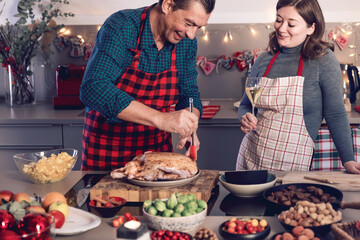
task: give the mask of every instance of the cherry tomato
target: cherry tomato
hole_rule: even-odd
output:
[[[235,228],[231,227],[230,227],[226,230],[230,233],[235,233]]]
[[[118,227],[120,224],[119,220],[117,219],[115,219],[112,221],[113,227]]]
[[[180,232],[174,232],[174,236],[179,237],[181,235]]]
[[[165,230],[159,230],[157,233],[158,236],[164,236],[165,232]]]
[[[166,231],[166,235],[169,237],[172,237],[173,236],[173,232],[171,231]]]
[[[95,200],[91,200],[89,203],[89,205],[94,206],[95,206]]]
[[[130,221],[132,217],[131,213],[127,212],[124,214],[124,218],[125,216],[126,221],[129,221],[130,218]]]
[[[359,231],[360,229],[360,221],[357,221],[356,223],[356,227]]]

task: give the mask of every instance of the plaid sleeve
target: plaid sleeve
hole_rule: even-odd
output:
[[[179,101],[176,106],[175,110],[180,110],[189,107],[189,98],[192,97],[194,101],[194,107],[200,111],[200,117],[202,114],[203,110],[197,83],[197,79],[198,73],[196,67],[197,45],[197,41],[195,38],[194,40],[184,39],[181,44],[177,49],[177,60],[179,60],[179,63],[177,63],[177,68],[179,72],[179,82],[180,88],[179,95]]]
[[[117,114],[129,105],[133,98],[126,93],[116,87],[117,79],[121,77],[127,66],[129,65],[132,58],[130,51],[127,51],[137,39],[137,30],[135,25],[127,24],[126,18],[119,12],[110,17],[101,28],[97,36],[94,50],[87,65],[86,70],[81,87],[80,96],[83,103],[90,108],[99,112],[106,117],[113,120],[117,119]],[[130,39],[136,39],[133,41]]]

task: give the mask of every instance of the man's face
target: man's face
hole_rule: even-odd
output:
[[[183,38],[187,38],[194,39],[195,35],[199,28],[206,25],[208,20],[210,16],[205,10],[203,6],[198,2],[191,2],[186,10],[179,9],[175,11],[171,10],[166,14],[165,21],[166,29],[165,27],[164,37],[170,42],[175,44],[182,40]]]

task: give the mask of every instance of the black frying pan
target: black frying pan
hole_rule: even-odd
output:
[[[295,183],[291,184],[287,184],[276,186],[264,191],[263,196],[269,205],[276,209],[276,213],[281,213],[281,211],[289,210],[290,206],[275,203],[266,198],[271,195],[272,192],[276,192],[286,188],[291,185],[293,185],[297,188],[305,188],[309,186],[314,186],[322,189],[324,193],[328,193],[337,198],[335,202],[331,203],[334,209],[335,210],[347,208],[360,209],[360,202],[346,202],[342,201],[343,197],[343,193],[339,190],[333,187],[325,185],[309,183]],[[326,224],[328,225],[324,225],[316,227],[309,227],[316,233],[320,235],[324,235],[331,230],[331,224]],[[279,220],[282,225],[288,230],[292,230],[293,226],[286,224]]]
[[[269,196],[271,196],[271,193],[281,191],[282,189],[286,189],[287,187],[293,185],[297,187],[295,188],[304,188],[311,186],[317,187],[322,189],[324,193],[328,193],[336,198],[336,201],[332,203],[333,208],[336,210],[341,206],[339,205],[344,203],[342,201],[343,197],[343,193],[339,190],[333,187],[327,186],[327,185],[308,183],[294,183],[290,184],[286,184],[277,186],[270,188],[263,192],[263,196],[270,207],[274,209],[274,213],[278,214],[282,211],[288,210],[291,206],[276,203],[269,200],[268,199]]]

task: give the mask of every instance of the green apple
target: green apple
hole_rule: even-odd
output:
[[[55,201],[57,202],[53,202],[49,207],[49,210],[47,211],[56,210],[57,210],[63,213],[66,219],[68,216],[69,212],[69,208],[68,204],[61,201]]]

